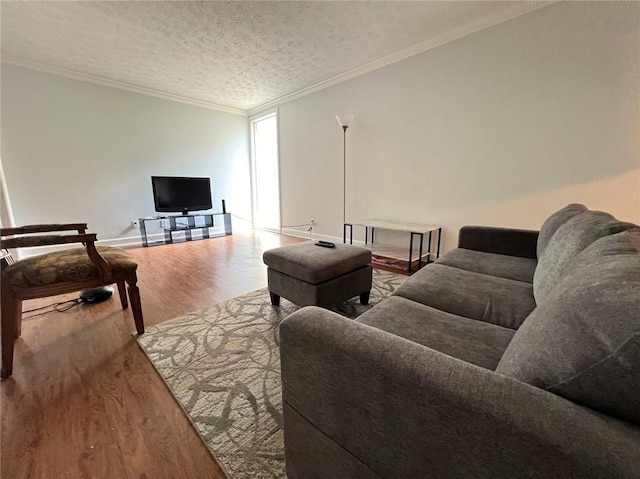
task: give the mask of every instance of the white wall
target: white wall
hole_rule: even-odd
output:
[[[211,177],[214,206],[212,211],[221,211],[221,200],[225,198],[228,211],[246,218],[251,215],[248,121],[246,117],[183,104],[3,64],[1,100],[2,161],[16,225],[63,222],[88,222],[90,231],[98,233],[98,238],[116,244],[138,241],[139,231],[130,227],[133,219],[155,214],[150,177],[154,175]]]
[[[356,118],[348,132],[347,219],[374,217],[443,225],[446,249],[456,246],[458,228],[465,224],[483,224],[537,229],[547,215],[571,202],[581,202],[591,208],[605,210],[624,220],[640,222],[640,4],[633,2],[572,2],[555,4],[281,106],[280,113],[282,225],[303,223],[314,218],[318,236],[342,237],[342,131],[334,117],[337,113],[353,113]]]
[[[10,200],[7,194],[3,168],[1,158],[0,159],[0,226],[5,227],[9,227],[13,226],[12,212],[10,204]]]

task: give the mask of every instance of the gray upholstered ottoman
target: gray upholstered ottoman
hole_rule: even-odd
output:
[[[328,308],[342,303],[355,296],[360,296],[361,304],[368,304],[372,282],[371,253],[368,249],[352,245],[336,244],[335,248],[328,248],[317,246],[312,241],[273,249],[264,252],[263,259],[268,268],[268,285],[272,304],[278,306],[281,296],[300,306],[313,305]]]

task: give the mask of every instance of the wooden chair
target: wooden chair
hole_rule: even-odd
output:
[[[23,300],[53,296],[117,283],[122,309],[128,308],[126,281],[136,328],[138,334],[144,334],[144,325],[136,273],[137,264],[131,254],[120,248],[96,246],[97,234],[87,234],[87,224],[49,224],[0,229],[0,248],[5,249],[77,243],[83,243],[84,247],[68,249],[44,254],[27,258],[4,267],[1,274],[1,313],[0,330],[2,353],[1,378],[12,375],[14,343],[21,333],[22,305]],[[74,234],[41,234],[55,232],[71,232],[78,232]],[[32,233],[32,236],[18,236]]]

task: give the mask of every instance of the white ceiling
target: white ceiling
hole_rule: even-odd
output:
[[[239,111],[250,111],[361,73],[516,16],[549,3],[522,1],[389,1],[381,2],[301,1],[297,2],[251,1],[169,2],[151,1],[1,2],[2,61],[142,91]]]

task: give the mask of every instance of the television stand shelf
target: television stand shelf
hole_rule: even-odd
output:
[[[195,239],[203,239],[224,236],[232,234],[231,219],[231,213],[205,213],[201,214],[193,214],[170,216],[160,216],[141,218],[139,220],[141,240],[144,247],[165,244],[171,244],[175,242],[174,235],[177,232],[184,233],[184,241],[191,241]],[[155,240],[149,238],[147,230],[147,224],[154,222],[163,222],[168,222],[168,226],[163,228],[164,234],[164,238]],[[224,228],[222,233],[211,235],[210,228],[215,227],[214,217],[219,217],[222,221]],[[200,233],[200,237],[194,238],[192,232],[195,231]]]

